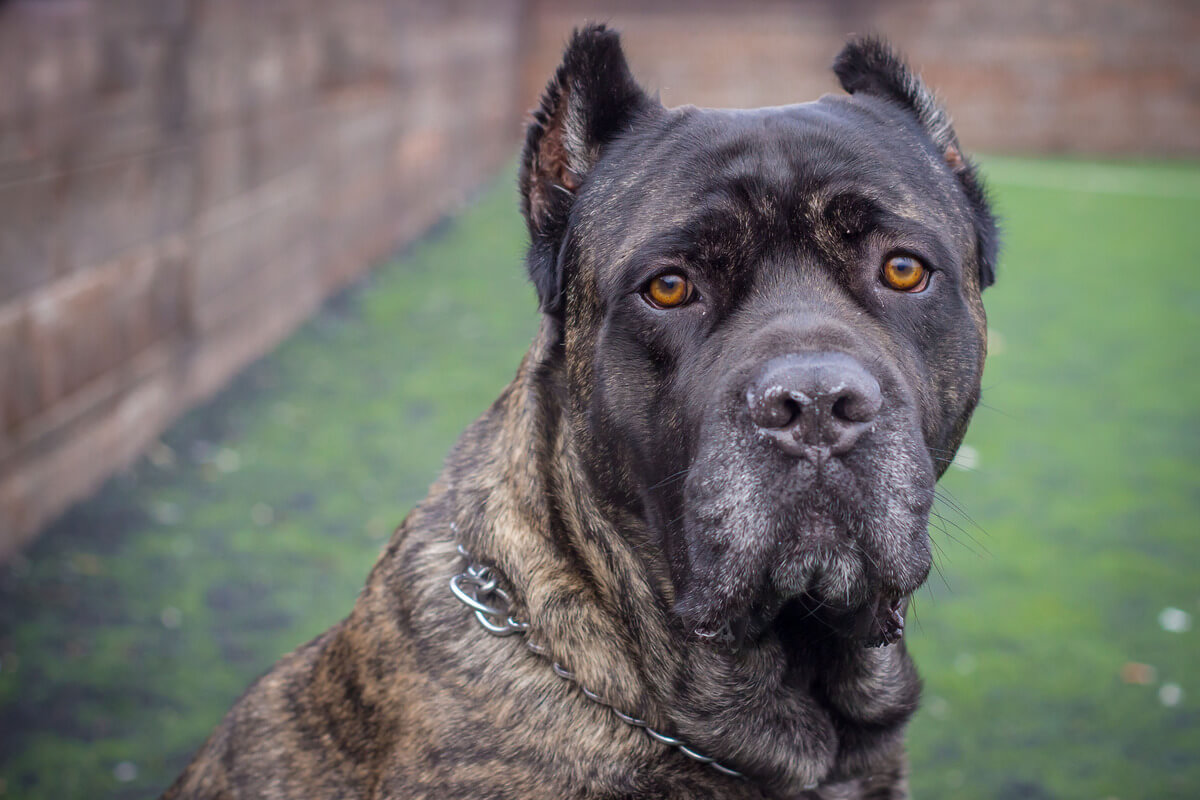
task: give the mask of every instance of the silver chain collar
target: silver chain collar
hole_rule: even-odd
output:
[[[457,551],[467,563],[466,570],[454,576],[449,581],[450,590],[456,598],[473,611],[478,622],[488,633],[500,637],[528,633],[529,623],[515,619],[510,613],[511,597],[499,584],[498,571],[475,562],[463,546],[459,545]],[[579,682],[574,674],[553,660],[550,665],[555,674],[578,687],[586,698],[609,709],[624,723],[641,729],[652,739],[662,744],[676,749],[689,758],[706,765],[727,776],[742,778],[742,773],[721,764],[714,759],[697,752],[680,740],[655,730],[644,720],[625,713]],[[525,638],[524,643],[531,652],[548,659],[546,649]]]

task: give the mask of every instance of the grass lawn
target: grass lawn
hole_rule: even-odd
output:
[[[1006,230],[999,282],[986,294],[993,334],[983,402],[967,439],[967,458],[942,481],[950,502],[938,508],[939,572],[919,595],[909,639],[926,680],[925,703],[910,732],[915,797],[1194,799],[1200,792],[1200,316],[1200,165],[1138,165],[992,159],[984,162]],[[279,656],[344,616],[390,531],[425,491],[459,430],[489,403],[512,374],[535,326],[534,300],[519,263],[524,240],[509,174],[459,217],[340,297],[209,404],[176,423],[145,460],[56,524],[25,555],[0,567],[0,798],[152,797],[166,786],[249,681]]]

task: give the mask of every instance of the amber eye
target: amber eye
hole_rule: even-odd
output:
[[[881,271],[881,276],[884,283],[890,288],[897,291],[914,292],[922,291],[928,283],[929,271],[920,261],[913,257],[905,255],[897,255],[889,258],[884,264]]]
[[[679,306],[691,299],[693,292],[692,284],[688,279],[677,273],[664,273],[652,279],[643,292],[643,296],[653,305],[660,308],[670,308]]]

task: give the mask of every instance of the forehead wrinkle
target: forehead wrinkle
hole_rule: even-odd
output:
[[[620,289],[618,285],[632,268],[631,264],[648,251],[654,251],[653,255],[667,261],[673,258],[700,256],[700,266],[704,266],[704,252],[708,237],[695,235],[697,231],[719,223],[723,213],[711,206],[693,210],[691,214],[680,215],[675,224],[627,233],[617,246],[612,257],[607,260],[601,273],[598,277],[598,286],[605,295],[616,293]],[[749,231],[744,224],[737,223],[737,241],[743,240]]]
[[[599,233],[612,242],[606,253],[604,264],[588,265],[596,268],[598,287],[611,291],[637,255],[658,243],[673,240],[699,245],[694,233],[721,223],[723,217],[728,217],[730,227],[737,231],[737,239],[742,239],[755,229],[752,204],[738,194],[730,184],[738,179],[762,184],[762,176],[749,167],[732,174],[715,186],[710,184],[697,186],[683,203],[671,180],[650,181],[647,176],[607,181],[605,200],[589,211],[586,224],[593,241]],[[621,212],[630,197],[636,197],[636,215],[653,223],[648,225],[623,225]],[[751,151],[727,162],[739,161],[747,167],[756,159]],[[754,191],[750,196],[758,196],[764,192]]]
[[[915,221],[936,219],[939,226],[953,225],[958,234],[966,233],[972,224],[959,211],[966,202],[960,184],[932,143],[907,126],[896,124],[896,116],[902,113],[885,102],[871,98],[824,96],[812,108],[841,129],[848,124],[839,113],[849,114],[860,126],[844,132],[837,138],[845,144],[839,155],[853,157],[853,163],[870,165],[868,172],[880,178],[869,187],[876,190],[875,199],[887,206],[889,211]],[[867,134],[867,128],[883,128],[890,136],[883,138]],[[918,187],[907,179],[907,174],[918,174],[925,178]],[[894,162],[897,145],[904,157]],[[893,146],[885,152],[880,145],[885,141]],[[861,190],[867,185],[859,183],[854,187]]]
[[[594,176],[586,194],[578,205],[574,227],[578,229],[578,240],[593,243],[579,254],[579,278],[593,278],[599,290],[610,289],[612,281],[622,274],[632,258],[665,229],[682,226],[693,209],[690,203],[680,203],[677,191],[668,180],[655,180],[650,177],[655,171],[645,168],[619,171],[608,170]],[[627,221],[631,204],[637,216],[652,224],[628,225]]]
[[[942,179],[918,185],[905,179],[906,168],[932,158],[907,130],[898,131],[896,143],[908,155],[892,164],[874,137],[860,128],[895,127],[884,110],[852,108],[827,97],[815,103],[749,112],[692,108],[678,117],[656,142],[643,139],[624,153],[632,157],[637,168],[601,171],[594,202],[580,220],[588,230],[586,241],[608,241],[585,257],[580,269],[608,287],[626,271],[633,259],[665,231],[694,231],[724,214],[729,216],[729,229],[739,241],[769,233],[771,238],[795,239],[794,225],[808,226],[821,221],[825,208],[841,194],[852,192],[897,218],[919,226],[953,230],[960,237],[969,232],[969,221],[956,212],[956,183],[940,164],[934,165]],[[648,224],[626,225],[630,210]]]

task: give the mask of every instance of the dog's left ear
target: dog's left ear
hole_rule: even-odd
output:
[[[605,146],[628,127],[638,112],[655,104],[634,81],[621,47],[618,34],[602,25],[591,25],[575,31],[565,50],[562,63],[548,85],[528,126],[518,176],[522,210],[532,238],[527,263],[543,312],[555,315],[561,314],[563,283],[559,254],[574,200]]]
[[[909,110],[925,130],[962,186],[973,212],[977,237],[980,287],[985,288],[994,282],[998,242],[997,226],[981,179],[975,166],[961,148],[948,115],[921,79],[885,41],[873,37],[863,37],[850,40],[835,60],[833,68],[843,88],[852,95],[860,93],[889,100]]]

